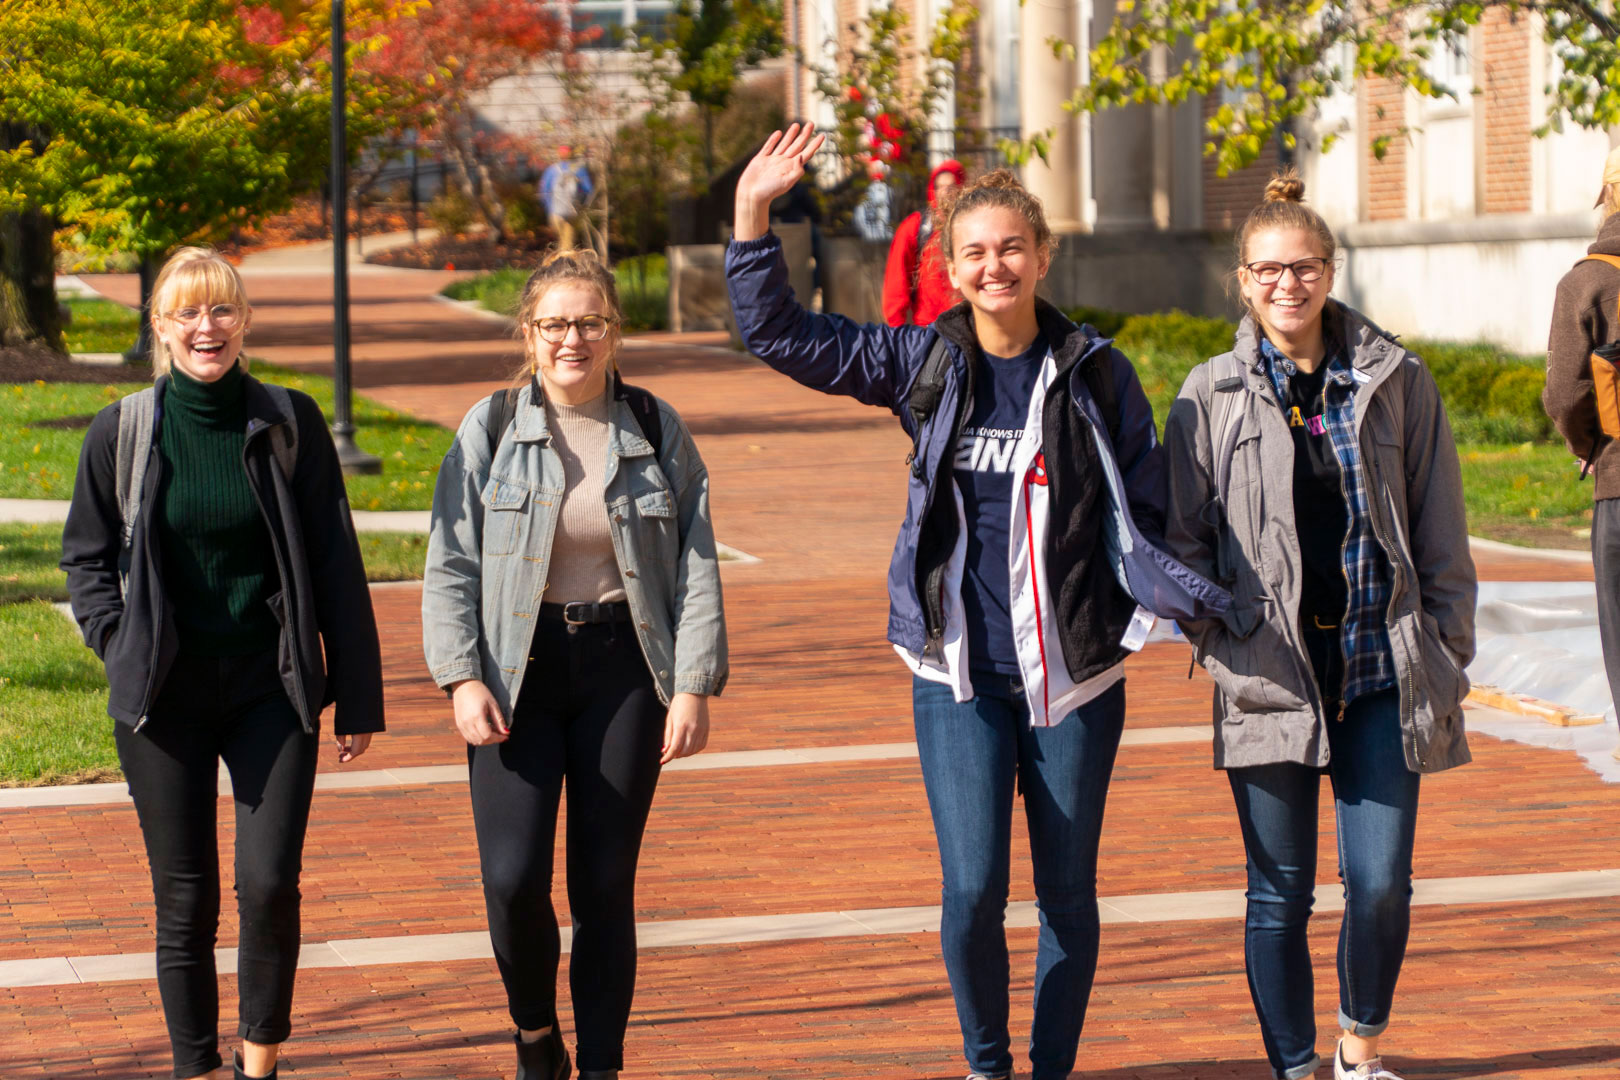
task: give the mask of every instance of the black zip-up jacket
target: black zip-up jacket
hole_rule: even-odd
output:
[[[317,732],[322,709],[335,701],[334,730],[340,735],[383,731],[384,724],[380,650],[375,619],[337,455],[318,405],[305,394],[289,390],[296,415],[297,453],[292,477],[286,477],[271,448],[269,431],[288,421],[258,379],[244,378],[247,421],[243,465],[271,535],[280,589],[268,599],[281,627],[277,653],[282,682],[307,731]],[[128,551],[124,550],[116,486],[120,402],[105,407],[92,422],[83,445],[63,540],[63,559],[72,607],[86,642],[104,662],[110,687],[108,714],[139,731],[178,651],[178,634],[167,614],[153,514],[164,470],[155,432],[145,473],[140,512]],[[169,377],[156,380],[154,423],[160,423]],[[127,593],[120,589],[120,567],[128,568]]]

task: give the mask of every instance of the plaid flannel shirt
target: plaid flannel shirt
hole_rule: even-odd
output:
[[[1340,636],[1346,660],[1341,702],[1346,705],[1361,695],[1396,685],[1396,677],[1386,619],[1391,593],[1390,572],[1386,556],[1374,532],[1369,512],[1365,479],[1355,432],[1355,396],[1359,389],[1344,351],[1330,336],[1323,419],[1339,463],[1349,520],[1343,551],[1343,568],[1349,587],[1349,600]],[[1261,334],[1259,353],[1281,409],[1288,398],[1288,381],[1298,368]]]

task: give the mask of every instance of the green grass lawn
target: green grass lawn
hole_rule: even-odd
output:
[[[615,278],[626,320],[625,329],[631,331],[661,330],[667,327],[668,282],[667,259],[661,252],[622,260],[614,266]],[[515,315],[522,290],[531,269],[508,268],[453,282],[443,290],[443,294],[454,299],[474,301],[489,310],[510,316]]]
[[[119,780],[120,776],[113,740],[113,720],[106,714],[107,690],[102,664],[84,644],[75,626],[45,601],[0,604],[0,696],[0,787]]]
[[[111,384],[37,383],[0,385],[0,498],[69,499],[85,429],[93,415],[106,405],[147,385],[143,382]],[[356,510],[418,510],[430,508],[435,475],[454,435],[450,430],[395,411],[356,395],[352,405],[358,445],[383,460],[381,475],[347,477],[349,500]],[[307,392],[317,401],[330,421],[332,414],[332,380],[327,377],[280,369],[262,363],[252,365],[255,376]]]
[[[67,349],[71,353],[121,353],[135,342],[138,331],[139,319],[138,312],[121,304],[108,300],[75,297],[64,301],[72,314],[72,320],[64,335]]]

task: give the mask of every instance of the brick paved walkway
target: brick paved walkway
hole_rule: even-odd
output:
[[[909,742],[908,680],[883,639],[883,575],[901,501],[906,441],[886,414],[806,391],[702,337],[634,343],[623,356],[628,377],[675,402],[698,435],[714,478],[714,512],[720,539],[763,560],[724,568],[735,677],[715,709],[711,752]],[[895,934],[645,950],[627,1051],[630,1077],[958,1077],[964,1072],[935,934]],[[913,758],[668,773],[650,825],[637,897],[646,921],[911,907],[939,902],[932,834]],[[1420,907],[1387,1050],[1407,1079],[1462,1076],[1589,1078],[1620,1076],[1620,898]],[[446,783],[318,792],[303,876],[305,941],[480,932],[484,922],[465,786]],[[1097,1079],[1267,1076],[1244,981],[1240,922],[1222,918],[1108,926],[1078,1074]],[[492,961],[462,960],[303,970],[284,1077],[509,1077],[503,998]],[[1620,787],[1603,785],[1571,755],[1478,737],[1475,765],[1425,781],[1417,858],[1420,879],[1614,870]],[[119,804],[0,811],[0,960],[143,952],[151,947],[150,893],[132,808]],[[1203,742],[1125,747],[1114,777],[1100,872],[1104,896],[1241,889],[1242,853],[1226,788]],[[452,425],[517,362],[505,328],[424,298],[445,275],[376,273],[355,278],[356,384],[369,395]],[[0,989],[0,1078],[167,1076],[167,1048],[152,980]],[[423,677],[416,587],[378,588],[391,730],[356,767],[377,769],[462,762],[444,699]],[[321,365],[328,288],[316,278],[250,277],[256,309],[253,350],[280,363]],[[1207,725],[1209,685],[1201,670],[1189,681],[1185,646],[1161,643],[1128,664],[1132,729]],[[1590,567],[1510,555],[1481,557],[1482,574],[1497,579],[1590,579]],[[1313,930],[1324,1050],[1331,1031],[1335,916],[1323,915]],[[1034,931],[1012,929],[1015,1032],[1028,1030]],[[1335,881],[1331,819],[1325,818],[1319,881]],[[1027,858],[1015,858],[1013,899],[1031,898]],[[235,978],[225,977],[222,1031],[234,1029]],[[235,943],[233,912],[221,925],[221,946]]]

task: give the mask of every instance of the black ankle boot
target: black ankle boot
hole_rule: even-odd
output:
[[[256,1080],[247,1076],[243,1069],[241,1056],[239,1052],[233,1055],[233,1080]],[[277,1067],[273,1067],[271,1072],[264,1077],[257,1080],[276,1080],[277,1076]]]
[[[607,1070],[581,1070],[578,1076],[578,1080],[619,1080],[619,1070],[615,1069]]]
[[[524,1043],[520,1032],[514,1035],[518,1059],[518,1069],[514,1080],[568,1080],[572,1073],[572,1065],[555,1022],[549,1033],[533,1043]]]

